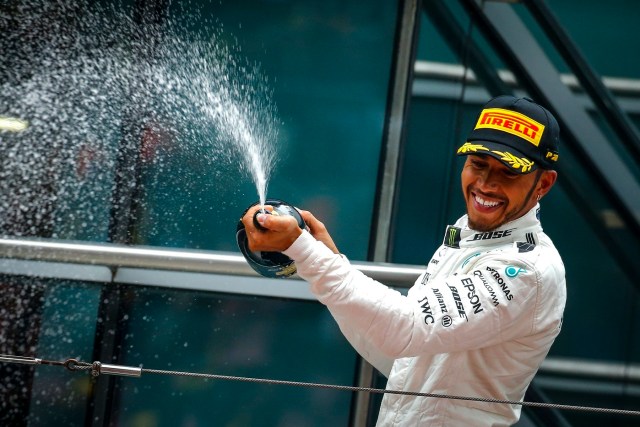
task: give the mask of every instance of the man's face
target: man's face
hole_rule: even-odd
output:
[[[499,227],[503,224],[521,217],[536,205],[538,195],[542,196],[548,192],[556,179],[556,172],[552,171],[540,170],[527,174],[522,175],[514,173],[511,169],[493,157],[484,155],[468,155],[461,173],[462,189],[466,204],[469,224],[472,229],[480,231],[490,231]]]

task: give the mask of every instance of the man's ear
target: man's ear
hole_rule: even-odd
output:
[[[545,170],[539,180],[537,193],[541,197],[548,193],[551,189],[555,183],[558,175],[556,171],[552,170]]]

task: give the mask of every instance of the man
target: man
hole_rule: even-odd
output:
[[[492,99],[485,105],[469,138],[458,150],[458,155],[466,156],[461,178],[467,213],[446,230],[443,243],[436,251],[424,272],[405,296],[363,275],[340,254],[323,224],[307,211],[301,212],[310,230],[299,229],[292,217],[258,214],[257,219],[268,231],[258,231],[251,222],[257,206],[243,217],[251,250],[282,251],[295,261],[299,275],[310,283],[312,292],[326,305],[349,341],[364,358],[388,377],[387,389],[520,401],[560,330],[566,297],[564,264],[551,241],[543,232],[539,220],[539,200],[549,192],[558,177],[554,169],[558,156],[559,126],[550,112],[526,98],[503,96]],[[518,420],[522,406],[385,393],[378,418],[379,426],[507,426]]]

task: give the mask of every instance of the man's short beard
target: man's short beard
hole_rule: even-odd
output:
[[[472,221],[467,211],[468,224],[469,228],[475,231],[482,232],[487,232],[492,231],[500,227],[503,223],[500,224],[494,227],[485,226],[481,226],[476,223]]]

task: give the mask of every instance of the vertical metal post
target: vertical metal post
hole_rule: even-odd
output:
[[[384,262],[388,260],[393,212],[396,198],[396,191],[399,172],[407,110],[410,97],[418,30],[421,0],[400,0],[398,6],[398,22],[396,32],[390,82],[386,120],[381,153],[380,169],[372,225],[372,232],[368,256],[371,261]],[[351,425],[355,427],[367,427],[371,397],[369,393],[359,392],[356,396]],[[358,386],[371,388],[374,378],[374,369],[366,360],[361,360],[358,375]]]
[[[390,231],[392,222],[405,130],[406,118],[410,97],[416,50],[421,0],[400,0],[398,28],[396,34],[395,48],[390,79],[390,88],[380,165],[380,170],[375,204],[369,257],[371,261],[382,262],[387,261],[389,251]]]

